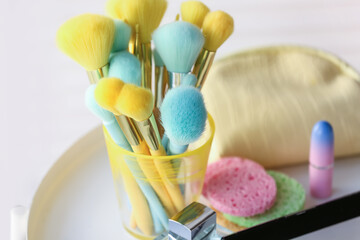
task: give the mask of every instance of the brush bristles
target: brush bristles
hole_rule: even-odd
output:
[[[204,48],[210,51],[215,52],[228,38],[233,32],[234,28],[234,22],[232,17],[228,14],[222,11],[215,11],[207,14],[204,20],[203,25],[203,32],[205,40]]]
[[[208,7],[206,5],[199,1],[186,1],[181,4],[181,14],[182,20],[189,22],[201,28],[205,17],[209,12],[210,11]]]
[[[195,75],[193,74],[186,74],[181,81],[181,85],[184,86],[191,86],[195,87],[196,83],[197,83],[197,79]]]
[[[179,86],[181,87],[174,88],[168,91],[161,106],[161,118],[166,134],[173,143],[180,145],[186,145],[195,141],[200,137],[204,130],[207,117],[207,113],[203,97],[199,90],[196,88],[188,86]]]
[[[130,83],[139,86],[141,85],[141,67],[140,62],[135,56],[131,54],[127,51],[124,51],[116,53],[111,57],[110,62],[108,77],[113,77],[121,79],[121,80],[126,83]]]
[[[89,110],[97,116],[103,121],[106,122],[110,122],[114,120],[114,116],[111,112],[106,110],[98,105],[95,99],[95,90],[96,86],[95,84],[91,84],[87,89],[86,91],[85,98],[85,103]]]
[[[117,78],[102,78],[98,83],[95,90],[95,99],[98,105],[109,111],[110,111],[116,115],[120,115],[122,114],[132,118],[137,121],[141,121],[145,120],[151,116],[154,104],[153,96],[150,90],[130,84],[126,84],[121,80]]]
[[[115,25],[114,43],[113,44],[111,52],[113,53],[116,52],[122,51],[128,48],[128,45],[130,40],[131,34],[131,27],[123,21],[115,19],[114,21]]]
[[[122,0],[108,0],[106,3],[105,9],[107,14],[108,15],[113,18],[115,19],[119,19],[124,20],[124,15],[122,10],[121,3]]]
[[[115,26],[114,21],[110,18],[104,16],[93,14],[83,14],[70,19],[66,22],[58,29],[56,39],[57,45],[61,51],[77,62],[89,71],[98,69],[106,65],[108,61],[114,38]]]
[[[151,116],[153,109],[154,104],[154,100],[151,90],[147,89],[130,84],[125,84],[116,102],[114,107],[120,112],[125,115],[134,119],[137,121],[143,121],[147,119]]]
[[[161,58],[157,50],[155,49],[154,48],[153,53],[155,64],[155,66],[159,67],[164,66],[163,60]]]
[[[94,92],[94,96],[97,103],[100,106],[116,115],[120,115],[121,113],[114,107],[116,104],[119,95],[123,88],[125,84],[120,79],[114,78],[102,78],[97,84]]]
[[[160,27],[154,32],[153,37],[154,43],[157,50],[167,69],[172,72],[181,73],[188,73],[191,69],[203,46],[204,42],[204,38],[202,34],[200,29],[196,26],[190,23],[182,21],[177,21],[165,25]]]
[[[141,43],[147,43],[151,41],[151,34],[159,25],[166,10],[167,6],[167,0],[121,0],[121,4],[124,15],[124,19],[135,29],[136,24],[139,24],[139,35]],[[119,0],[116,1],[120,2]]]

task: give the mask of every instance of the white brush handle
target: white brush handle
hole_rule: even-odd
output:
[[[27,225],[29,212],[27,208],[19,205],[14,207],[10,210],[10,240],[26,240],[27,238]]]

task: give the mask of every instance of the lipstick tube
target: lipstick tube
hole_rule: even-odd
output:
[[[331,196],[332,192],[333,167],[334,165],[334,138],[333,129],[329,122],[323,121],[318,121],[314,126],[312,132],[310,150],[309,163],[309,178],[310,192],[313,197],[318,198],[327,198]]]

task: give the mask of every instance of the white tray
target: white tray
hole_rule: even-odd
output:
[[[109,166],[102,130],[99,126],[81,139],[62,155],[50,170],[40,185],[35,195],[30,209],[28,231],[28,240],[94,240],[104,239],[108,240],[133,239],[122,227]],[[334,185],[334,192],[332,199],[360,190],[360,157],[337,161],[335,166]],[[359,239],[360,233],[360,217],[301,237],[298,239],[340,239],[346,237],[347,240]],[[277,169],[297,179],[307,190],[308,186],[307,165],[299,166]],[[322,202],[312,199],[308,193],[306,200],[306,208],[313,206]]]

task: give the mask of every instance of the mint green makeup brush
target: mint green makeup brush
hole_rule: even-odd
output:
[[[182,21],[176,21],[162,26],[155,30],[152,36],[154,41],[155,46],[169,73],[169,87],[172,88],[180,85],[182,76],[190,72],[204,44],[204,38],[200,29],[196,26],[190,23]]]
[[[190,86],[182,86],[169,90],[164,99],[161,109],[161,118],[165,132],[165,133],[169,140],[167,147],[168,154],[173,155],[180,154],[186,151],[189,144],[196,141],[200,137],[204,130],[207,117],[207,113],[202,95],[197,88]]]
[[[141,66],[140,62],[135,56],[128,52],[129,51],[123,50],[125,51],[118,52],[112,55],[110,59],[108,76],[110,77],[114,77],[118,78],[127,83],[130,83],[139,86],[141,86]]]

